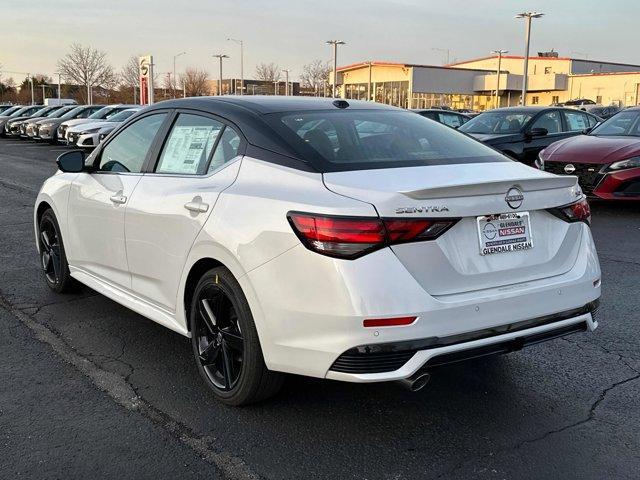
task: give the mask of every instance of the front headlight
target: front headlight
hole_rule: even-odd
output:
[[[96,133],[101,129],[99,128],[94,128],[92,129],[85,130],[81,132],[80,131],[80,135],[91,134]]]
[[[619,170],[632,168],[636,168],[640,167],[640,156],[636,156],[638,157],[634,157],[612,163],[608,168],[608,170]]]

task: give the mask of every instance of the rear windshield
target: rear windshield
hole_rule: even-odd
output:
[[[288,142],[301,158],[319,166],[322,171],[336,171],[432,165],[459,164],[510,161],[492,149],[448,127],[411,112],[399,110],[332,110],[326,111],[291,112],[265,115],[267,120]]]

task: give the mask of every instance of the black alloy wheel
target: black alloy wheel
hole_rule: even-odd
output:
[[[59,283],[62,268],[61,263],[61,250],[57,232],[55,227],[50,219],[46,218],[41,222],[40,231],[40,239],[41,259],[44,273],[48,283],[54,284]]]
[[[222,391],[230,391],[237,383],[243,369],[244,338],[239,324],[237,311],[232,298],[221,284],[209,284],[199,292],[197,300],[196,327],[195,334],[197,341],[199,362],[213,385]]]
[[[54,291],[58,293],[65,293],[73,290],[76,285],[70,274],[66,257],[64,245],[57,220],[52,210],[48,209],[41,216],[38,226],[38,239],[40,254],[41,264],[47,285]]]
[[[223,267],[216,267],[205,273],[200,279],[194,290],[190,305],[189,325],[191,334],[191,342],[197,366],[201,376],[216,398],[225,404],[238,406],[258,402],[276,394],[284,382],[284,374],[268,370],[265,363],[258,335],[250,307],[239,283],[230,271]]]

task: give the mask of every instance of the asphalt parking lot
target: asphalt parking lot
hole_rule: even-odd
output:
[[[188,340],[85,288],[75,295],[57,296],[49,291],[41,275],[34,244],[32,208],[39,186],[55,169],[55,157],[67,148],[0,138],[0,396],[0,478],[87,478],[158,478],[377,479],[458,478],[637,478],[640,467],[640,238],[640,205],[592,205],[593,228],[603,271],[603,293],[599,328],[593,333],[576,334],[505,356],[441,368],[426,389],[413,394],[393,384],[355,385],[290,376],[281,394],[267,403],[245,408],[228,408],[214,401],[197,375]]]

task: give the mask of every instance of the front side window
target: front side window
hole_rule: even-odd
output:
[[[321,171],[359,170],[369,168],[387,168],[411,166],[490,162],[495,161],[508,161],[486,146],[439,123],[431,121],[412,112],[389,110],[347,110],[309,111],[264,115],[274,128],[285,138],[301,158],[316,161]]]
[[[567,127],[568,131],[581,131],[585,129],[589,128],[589,124],[588,120],[587,115],[579,112],[571,112],[565,111],[564,113],[565,119],[567,123]]]
[[[156,170],[157,173],[164,173],[188,175],[202,174],[206,172],[211,153],[224,126],[222,123],[207,117],[189,114],[180,114],[173,126],[165,144]]]
[[[166,116],[166,112],[147,116],[133,123],[123,130],[103,148],[100,158],[99,171],[122,172],[138,173],[142,171],[143,164],[156,135]]]
[[[562,130],[562,126],[559,111],[551,111],[543,114],[534,121],[531,127],[533,129],[538,128],[542,128],[546,129],[548,134],[556,133],[560,133]]]

